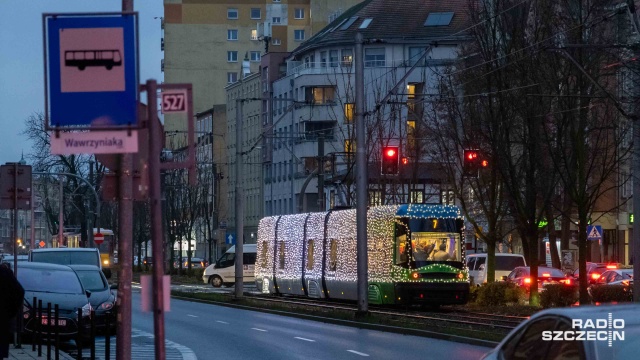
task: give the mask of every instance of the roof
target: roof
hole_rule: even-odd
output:
[[[64,247],[60,248],[46,248],[29,250],[32,252],[52,252],[71,251],[95,252],[100,250],[96,249],[98,248],[71,248]]]
[[[355,37],[358,32],[362,34],[364,39],[378,39],[390,43],[411,43],[440,42],[444,41],[455,42],[468,38],[466,31],[469,25],[468,12],[468,0],[366,0],[346,10],[343,14],[305,42],[301,46],[294,50],[293,56],[318,47],[336,44],[355,44]],[[454,13],[447,25],[425,26],[430,13]],[[360,30],[360,27],[366,19],[372,19],[367,27]]]
[[[423,218],[428,218],[432,217],[441,218],[462,218],[459,207],[454,206],[444,205],[411,204],[399,205],[396,216],[409,217],[415,216]]]
[[[77,264],[73,264],[71,265],[67,265],[74,270],[87,271],[88,271],[92,270],[101,272],[102,270],[98,267],[94,265]]]
[[[73,271],[69,266],[50,263],[40,262],[18,262],[18,269],[22,269],[26,268],[33,269],[42,269],[66,271]]]

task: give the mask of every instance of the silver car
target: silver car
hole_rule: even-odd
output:
[[[636,359],[640,353],[640,342],[636,340],[640,335],[640,304],[625,304],[624,305],[586,306],[548,309],[537,313],[514,329],[490,352],[482,358],[486,360],[510,359],[599,359],[618,360]]]

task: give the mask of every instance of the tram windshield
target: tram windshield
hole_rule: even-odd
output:
[[[456,265],[461,262],[461,234],[456,230],[459,222],[455,219],[411,219],[397,224],[396,229],[396,264],[402,266],[413,268],[419,268],[434,263],[451,263],[451,265]]]

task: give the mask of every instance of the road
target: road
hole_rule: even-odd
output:
[[[465,360],[478,359],[489,350],[488,348],[440,340],[361,329],[225,307],[172,299],[170,312],[165,314],[166,328],[166,339],[172,349],[182,349],[183,357],[193,358],[189,351],[199,359],[258,359],[262,360],[277,359],[359,359],[365,357],[375,359],[396,359],[400,358]],[[153,334],[153,319],[151,313],[141,313],[140,293],[133,293],[133,320],[134,334]]]

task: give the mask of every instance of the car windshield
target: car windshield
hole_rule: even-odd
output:
[[[33,262],[42,262],[66,265],[95,265],[99,266],[100,262],[97,252],[89,251],[45,251],[39,252],[35,251],[31,254]]]
[[[623,279],[633,279],[633,270],[626,270],[628,271],[623,271],[621,272]]]
[[[60,293],[83,294],[83,289],[75,272],[71,271],[44,269],[20,268],[18,270],[18,279],[23,287],[26,291]]]
[[[86,290],[95,291],[101,291],[107,289],[107,284],[104,280],[100,271],[98,270],[78,270],[76,272]]]
[[[521,266],[525,266],[523,257],[518,256],[496,256],[495,265],[495,271],[510,271],[517,267]]]

